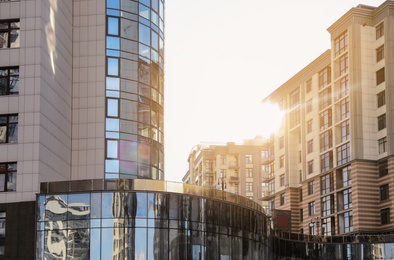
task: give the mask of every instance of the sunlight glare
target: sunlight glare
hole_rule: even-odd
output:
[[[264,124],[262,131],[264,135],[264,136],[268,136],[278,131],[279,131],[282,125],[285,112],[280,109],[277,104],[269,103],[262,103],[262,110],[261,119]]]

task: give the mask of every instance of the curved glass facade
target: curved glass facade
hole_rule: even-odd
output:
[[[142,0],[138,1],[124,0],[106,0],[106,145],[105,178],[144,178],[160,180],[164,179],[164,134],[163,111],[164,103],[164,0]]]
[[[96,181],[76,182],[46,183],[42,185],[42,192],[37,198],[37,238],[36,245],[37,259],[181,259],[268,259],[267,217],[263,214],[260,205],[239,196],[196,186],[145,180]]]

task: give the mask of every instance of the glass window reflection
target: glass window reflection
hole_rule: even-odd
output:
[[[106,77],[106,88],[112,90],[119,90],[120,86],[120,79],[118,78],[110,77]]]
[[[119,35],[119,18],[113,17],[108,17],[107,20],[107,31],[109,35]]]
[[[150,31],[149,27],[145,26],[146,25],[139,24],[139,40],[140,42],[145,44],[149,46],[150,46]]]
[[[118,110],[119,112],[119,104],[118,106],[119,100],[117,99],[107,99],[107,116],[114,117],[118,117],[119,115]]]
[[[116,76],[120,75],[119,74],[119,59],[117,58],[107,58],[107,75]]]
[[[106,38],[107,48],[116,50],[120,50],[120,38],[118,37],[107,36]]]
[[[105,171],[108,173],[119,173],[119,160],[106,160],[105,163]]]
[[[109,118],[107,118],[106,121],[106,130],[109,131],[119,131],[119,119]]]
[[[106,2],[107,8],[119,9],[120,7],[120,0],[107,0]]]
[[[150,9],[144,5],[140,4],[139,5],[139,15],[149,20],[150,18]]]
[[[114,159],[118,158],[118,141],[116,140],[107,140],[107,158],[114,158]]]

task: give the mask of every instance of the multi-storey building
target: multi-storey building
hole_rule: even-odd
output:
[[[202,144],[194,146],[191,151],[188,158],[189,168],[183,179],[184,183],[192,184],[226,191],[246,197],[260,203],[266,207],[266,203],[260,200],[268,191],[268,184],[266,176],[265,165],[268,158],[268,141],[260,136],[250,140],[244,140],[243,144],[238,144],[231,142],[222,145],[216,144],[206,145]]]
[[[216,195],[214,190],[164,182],[164,126],[163,122],[164,94],[164,0],[73,0],[61,1],[39,0],[2,0],[0,6],[0,259],[190,259],[200,257],[216,259],[220,256],[240,258],[268,254],[267,237],[267,219],[261,207],[239,196],[232,196],[231,201],[225,196]],[[219,223],[234,231],[219,235]],[[242,220],[249,225],[241,226]],[[247,235],[243,238],[237,231]]]
[[[277,103],[286,113],[282,127],[275,135],[273,150],[275,154],[274,175],[269,195],[263,198],[269,202],[271,209],[291,211],[292,231],[310,234],[333,235],[337,234],[390,231],[394,229],[393,212],[394,181],[393,154],[394,131],[393,118],[394,103],[392,103],[394,79],[391,72],[393,68],[393,21],[394,1],[386,1],[378,7],[360,5],[350,10],[328,28],[331,38],[331,49],[326,51],[267,97],[263,101]]]

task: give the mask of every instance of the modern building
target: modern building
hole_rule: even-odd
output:
[[[268,140],[258,136],[255,139],[245,140],[242,144],[238,144],[231,142],[224,144],[200,144],[193,147],[188,158],[189,168],[183,179],[184,183],[202,186],[210,188],[223,190],[246,197],[259,203],[267,209],[267,203],[260,201],[261,197],[268,192],[268,184],[265,180],[264,175],[265,171],[264,164],[268,159]]]
[[[269,95],[262,101],[276,103],[286,112],[281,129],[275,135],[273,143],[274,159],[274,170],[270,183],[270,194],[262,199],[269,201],[270,209],[283,210],[291,213],[292,232],[328,236],[344,234],[390,232],[394,230],[393,205],[394,187],[393,176],[394,108],[393,97],[394,93],[393,58],[394,1],[386,1],[378,7],[360,5],[350,10],[328,28],[331,38],[331,49],[326,51]]]
[[[261,259],[268,254],[268,220],[260,205],[240,196],[210,189],[194,188],[189,185],[164,182],[164,0],[83,0],[61,1],[33,0],[0,0],[0,192],[0,259],[209,259],[228,258]]]

